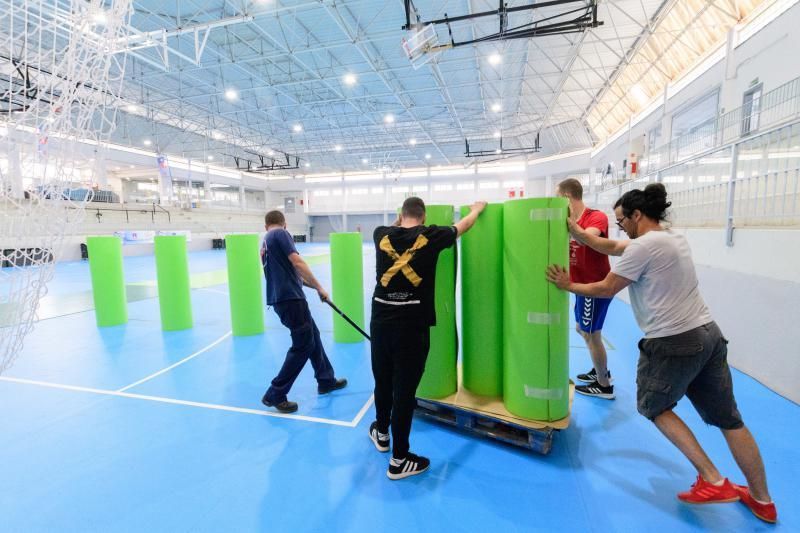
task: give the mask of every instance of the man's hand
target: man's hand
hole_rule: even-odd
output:
[[[584,237],[586,232],[583,228],[579,226],[575,220],[568,218],[567,223],[569,232],[574,239],[579,242],[585,243]]]
[[[485,201],[477,201],[470,206],[470,210],[472,211],[476,211],[477,213],[481,213],[485,208],[487,206],[487,202]]]
[[[546,272],[546,277],[549,282],[555,284],[559,289],[568,290],[570,283],[570,277],[568,271],[563,267],[554,264],[549,266]]]
[[[329,301],[329,294],[321,287],[320,287],[316,289],[320,299],[320,301],[324,302]]]

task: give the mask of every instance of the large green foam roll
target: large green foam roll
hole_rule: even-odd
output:
[[[503,204],[488,204],[471,230],[460,239],[461,273],[462,367],[464,387],[475,394],[494,396],[502,395],[503,374],[502,369],[503,335]],[[460,209],[462,218],[470,213],[470,208],[465,206]]]
[[[159,301],[162,329],[166,331],[182,330],[191,328],[193,324],[191,304],[189,272],[186,239],[184,235],[175,236],[157,236],[154,240],[154,248],[156,264]]]
[[[436,324],[430,331],[430,347],[424,374],[417,390],[417,396],[428,398],[441,398],[457,392],[457,341],[455,311],[455,295],[456,265],[455,246],[440,252],[436,269],[435,286],[435,298]],[[426,207],[426,225],[449,226],[453,224],[454,206],[430,205]]]
[[[330,238],[331,270],[332,282],[332,298],[337,307],[364,330],[364,323],[363,255],[361,234],[357,232],[331,233]],[[346,322],[338,313],[333,313],[334,321],[334,341],[338,343],[354,343],[363,341],[364,337],[351,325]]]
[[[545,268],[552,263],[566,265],[568,244],[565,223],[567,213],[564,199],[543,198],[510,201],[504,205],[504,347],[503,370],[504,381],[503,396],[506,408],[515,415],[531,419],[552,421],[566,416],[568,407],[568,358],[566,337],[568,324],[567,294],[552,287],[545,279]]]
[[[569,413],[569,330],[571,323],[569,308],[569,294],[548,282],[548,312],[553,319],[549,331],[549,389],[555,392],[549,402],[549,420],[556,420],[566,417]],[[564,198],[550,198],[549,241],[549,252],[548,263],[568,268],[569,262],[569,235],[566,221],[568,214],[568,200]]]
[[[239,234],[225,236],[228,277],[230,307],[233,336],[244,336],[264,333],[264,313],[261,277],[263,273],[260,261],[260,249],[259,236],[255,234]]]
[[[87,248],[89,257],[96,321],[99,327],[113,326],[128,323],[126,293],[124,281],[121,239],[115,236],[97,236],[87,238]]]

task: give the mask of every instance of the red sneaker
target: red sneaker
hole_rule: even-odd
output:
[[[677,495],[679,499],[687,503],[694,504],[723,503],[739,501],[740,496],[733,484],[726,478],[720,487],[708,482],[699,475],[689,491],[682,492]]]
[[[769,523],[776,523],[777,519],[777,511],[774,502],[764,504],[757,501],[750,495],[748,487],[733,484],[739,495],[741,502],[746,505],[757,518]]]

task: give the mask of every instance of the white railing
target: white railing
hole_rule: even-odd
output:
[[[740,107],[708,121],[692,132],[676,138],[646,154],[639,160],[640,174],[645,175],[651,174],[678,162],[689,159],[697,154],[737,142],[779,125],[790,122],[800,116],[800,78],[796,78],[773,90],[763,94],[750,105]]]
[[[626,192],[635,188],[642,188],[652,182],[662,182],[667,188],[672,206],[670,216],[671,221],[675,226],[694,227],[726,227],[727,243],[732,244],[733,227],[752,226],[766,226],[777,227],[800,226],[800,121],[743,139],[715,151],[706,151],[695,157],[639,178],[622,183],[595,193],[595,204],[610,212],[617,199]]]

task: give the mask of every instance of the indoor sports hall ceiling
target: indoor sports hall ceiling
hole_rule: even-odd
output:
[[[505,150],[533,147],[539,133],[543,155],[589,147],[617,130],[629,116],[663,91],[663,87],[724,38],[727,30],[757,8],[762,0],[616,0],[599,2],[596,18],[603,24],[584,32],[473,44],[443,51],[416,69],[403,50],[405,15],[403,0],[207,0],[135,0],[128,36],[118,47],[126,56],[126,76],[114,142],[233,167],[235,154],[241,164],[285,164],[287,153],[292,167],[300,157],[298,173],[379,168],[384,165],[411,167],[474,162],[464,156],[466,138],[473,150],[496,151],[501,136]],[[417,13],[423,21],[496,10],[497,0],[417,0]],[[458,42],[497,32],[498,16],[451,23],[452,37]],[[581,1],[508,14],[508,26],[521,26],[581,7]],[[450,40],[446,25],[438,25],[439,43]],[[532,2],[516,0],[506,3],[511,8]],[[0,8],[6,9],[12,0],[0,0]]]

